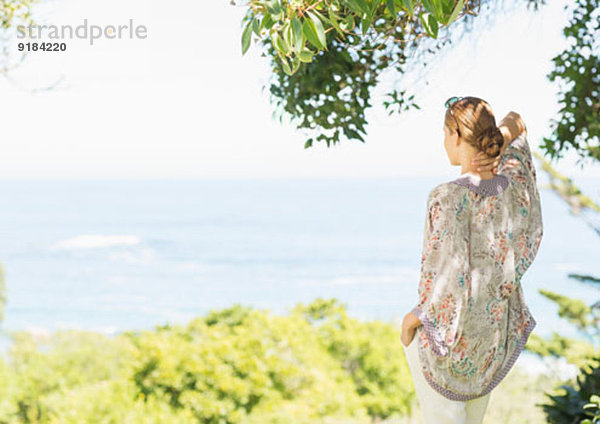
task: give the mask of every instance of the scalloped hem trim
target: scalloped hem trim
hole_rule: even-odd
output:
[[[453,392],[439,385],[434,381],[430,380],[428,374],[423,373],[425,380],[429,383],[432,388],[445,397],[451,400],[460,401],[465,401],[470,400],[487,395],[489,393],[502,381],[517,360],[525,345],[532,331],[537,323],[531,314],[531,318],[525,329],[524,334],[520,340],[516,349],[503,369],[494,377],[492,381],[481,393],[472,395],[464,395]]]

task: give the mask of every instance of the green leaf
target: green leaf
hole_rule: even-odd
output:
[[[315,9],[313,9],[309,12],[315,14],[320,20],[322,23],[328,21],[328,18],[326,17],[321,13],[317,10]]]
[[[365,36],[368,30],[371,25],[371,21],[370,16],[366,16],[368,17],[362,19],[361,22],[362,35]]]
[[[271,34],[271,40],[273,45],[278,52],[278,54],[285,56],[289,51],[289,47],[287,46],[286,46],[285,42],[282,37],[281,37],[277,31],[273,31]]]
[[[291,23],[292,32],[294,44],[294,50],[297,52],[301,52],[304,44],[304,37],[302,29],[302,25],[300,21],[297,17],[293,17]]]
[[[303,32],[306,38],[312,45],[318,49],[324,49],[324,47],[321,43],[317,34],[313,21],[308,19],[303,21]]]
[[[268,12],[272,15],[274,20],[278,20],[283,11],[280,3],[276,0],[272,0],[264,3],[266,7]]]
[[[263,29],[270,30],[274,24],[274,22],[269,14],[265,14],[261,22],[261,28]]]
[[[461,12],[464,7],[464,0],[459,0],[451,14],[446,24],[447,25],[451,24],[453,22],[457,19],[458,15]]]
[[[437,10],[433,3],[433,0],[422,0],[422,4],[425,10],[431,14],[437,14]]]
[[[424,13],[420,15],[420,19],[426,31],[432,38],[436,38],[437,37],[438,25],[437,21],[435,19],[432,14],[426,13]]]
[[[364,13],[367,14],[370,12],[370,9],[366,1],[364,0],[354,0],[357,2]]]
[[[454,10],[455,4],[455,0],[441,0],[441,5],[442,11],[444,16],[449,16],[452,12]]]
[[[285,23],[281,29],[282,38],[283,38],[285,46],[288,47],[285,49],[287,54],[292,47],[294,43],[291,41],[293,41],[291,24],[289,21]]]
[[[281,57],[280,55],[280,58],[284,72],[288,75],[292,75],[293,73],[288,62],[285,57]]]
[[[386,0],[386,4],[389,11],[390,11],[391,15],[395,17],[397,12],[396,13],[395,2],[394,0]]]
[[[321,22],[321,23],[326,22],[327,22],[331,23],[331,19],[330,19],[315,9],[314,9],[310,12],[313,13],[318,17]],[[335,17],[339,19],[336,14],[332,12],[335,16]],[[343,32],[342,31],[341,35],[344,36]],[[333,27],[333,22],[332,25]]]
[[[301,62],[298,56],[297,55],[293,57],[292,62],[292,70],[291,68],[292,74],[296,72],[299,68],[301,64]]]
[[[329,5],[328,12],[329,12],[329,16],[328,20],[331,24],[342,37],[345,38],[345,35],[340,26],[338,22],[339,18],[334,12],[331,7],[331,5]]]
[[[340,26],[343,30],[347,31],[351,31],[355,26],[355,18],[352,14],[348,14],[343,20],[340,24]]]
[[[372,21],[374,15],[376,11],[376,10],[379,6],[384,0],[372,0],[371,6],[368,13],[370,16],[370,20]]]
[[[442,21],[444,18],[443,4],[442,1],[444,0],[432,0],[434,9],[435,11],[434,15],[435,17],[438,21]]]
[[[252,21],[246,25],[246,26],[243,31],[242,38],[242,54],[245,54],[249,48],[251,42],[252,26]]]
[[[260,36],[261,25],[258,19],[256,18],[255,17],[252,21],[252,26],[254,33],[258,36]]]
[[[346,3],[346,4],[348,7],[350,9],[359,16],[363,14],[364,12],[361,7],[357,2],[356,0],[347,0]]]
[[[303,50],[298,54],[298,56],[299,60],[305,63],[311,63],[313,60],[313,52],[307,49]]]
[[[428,19],[431,30],[432,36],[434,39],[437,38],[439,26],[438,27],[438,22],[433,15],[429,15]]]
[[[284,39],[285,35],[284,33],[284,37],[279,36],[278,38],[277,36],[277,45],[280,51],[282,51],[286,56],[290,51],[290,47],[286,40]]]
[[[367,14],[371,11],[368,5],[365,0],[347,0],[346,2],[347,6],[359,16],[362,17],[363,14]]]
[[[415,12],[415,5],[414,0],[403,0],[404,5],[406,10],[412,18],[414,16]]]
[[[326,48],[326,44],[327,44],[325,35],[324,28],[320,19],[313,13],[309,11],[307,13],[311,19],[312,22],[314,26],[317,36],[320,42],[324,49]]]
[[[306,149],[311,147],[313,142],[313,138],[309,139],[305,142],[304,148]]]
[[[595,394],[592,394],[590,398],[590,402],[594,402],[598,404],[600,404],[600,396]]]

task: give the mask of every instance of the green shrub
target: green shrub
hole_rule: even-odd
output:
[[[592,396],[600,394],[600,358],[595,358],[596,362],[594,366],[581,368],[574,384],[562,384],[558,390],[565,393],[557,394],[547,393],[550,403],[538,405],[543,408],[549,424],[580,423],[594,414],[583,407],[592,402]]]
[[[402,351],[399,330],[390,324],[379,322],[362,322],[349,317],[335,299],[330,301],[318,300],[307,306],[300,304],[286,317],[237,305],[196,318],[186,325],[162,325],[152,330],[130,331],[111,337],[84,331],[60,331],[48,336],[37,336],[24,332],[16,332],[7,359],[0,358],[0,424],[33,423],[71,424],[88,423],[178,423],[245,423],[289,423],[292,418],[294,423],[367,423],[408,414],[415,397],[410,376]]]

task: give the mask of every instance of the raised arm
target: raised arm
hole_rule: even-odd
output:
[[[517,132],[517,137],[508,142],[503,150],[498,168],[498,173],[506,176],[512,180],[516,195],[513,199],[513,211],[511,221],[513,239],[517,241],[515,245],[515,262],[516,281],[520,282],[521,278],[537,255],[543,234],[543,226],[540,197],[537,185],[537,177],[527,133],[524,123],[518,113],[507,117],[506,127],[510,138]]]
[[[498,129],[499,128],[504,137],[504,143],[502,147],[500,157],[501,157],[505,150],[511,142],[524,132],[526,133],[527,129],[524,122],[519,114],[513,111],[511,111],[502,119],[498,125]]]
[[[497,170],[497,174],[503,174],[517,183],[530,185],[529,189],[532,195],[537,195],[536,178],[536,171],[533,160],[531,149],[529,144],[527,131],[524,122],[518,114],[511,112],[502,122],[502,131],[505,136],[505,143],[502,148],[498,163]]]

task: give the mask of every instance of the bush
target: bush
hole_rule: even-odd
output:
[[[39,337],[23,332],[13,333],[14,341],[5,360],[0,359],[0,424],[27,423],[77,424],[82,423],[208,423],[289,423],[292,416],[295,423],[329,422],[366,423],[409,413],[414,394],[409,372],[402,352],[399,330],[383,322],[361,322],[347,316],[343,307],[334,301],[317,300],[308,306],[299,304],[289,316],[278,316],[237,305],[196,318],[186,325],[163,325],[152,330],[130,331],[111,337],[87,331],[61,331],[47,337]]]
[[[579,423],[593,415],[593,412],[587,411],[586,405],[593,402],[592,396],[600,394],[600,358],[595,358],[596,362],[594,366],[581,368],[574,384],[562,384],[558,390],[565,392],[559,395],[547,394],[551,402],[547,404],[540,404],[546,415],[548,423],[554,424]]]

